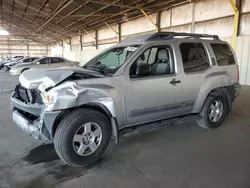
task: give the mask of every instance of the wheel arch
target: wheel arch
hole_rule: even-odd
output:
[[[234,100],[234,84],[231,76],[225,71],[220,71],[218,72],[214,72],[206,76],[199,91],[199,93],[197,97],[193,108],[192,113],[199,113],[203,107],[204,104],[208,96],[215,93],[220,94],[224,96],[226,96],[226,98],[229,104],[230,109],[231,108],[233,100]]]
[[[224,87],[213,88],[215,89],[210,89],[203,98],[202,101],[198,101],[198,98],[194,106],[193,113],[199,113],[203,107],[206,100],[209,96],[215,96],[217,95],[224,96],[227,102],[229,109],[228,113],[231,111],[232,107],[232,103],[234,99],[233,96],[234,89],[233,86],[222,86]],[[199,100],[201,100],[200,98]]]
[[[96,102],[91,102],[89,103],[80,105],[66,110],[61,113],[57,118],[52,128],[52,137],[53,139],[57,128],[64,116],[73,111],[80,108],[85,108],[95,110],[100,112],[101,113],[106,116],[106,117],[110,122],[110,124],[112,132],[112,138],[113,142],[118,143],[119,141],[119,128],[117,119],[113,115],[109,109],[103,104]]]

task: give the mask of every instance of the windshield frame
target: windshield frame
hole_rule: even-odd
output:
[[[87,67],[91,65],[94,60],[99,58],[109,51],[113,50],[111,49],[121,48],[125,48],[131,46],[136,47],[138,48],[134,51],[133,52],[124,62],[117,67],[113,69],[110,68],[106,70],[112,70],[114,72],[108,71],[107,72],[107,74],[112,75],[113,75],[125,64],[132,58],[130,57],[133,57],[136,52],[139,51],[139,50],[142,46],[142,44],[138,43],[127,43],[120,45],[118,44],[111,47],[107,49],[106,49],[100,53],[89,60],[86,64],[82,66],[82,68],[87,69],[88,69]]]

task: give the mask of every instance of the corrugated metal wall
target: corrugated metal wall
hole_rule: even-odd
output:
[[[235,51],[237,58],[239,68],[240,78],[240,84],[245,85],[250,85],[250,36],[240,36],[238,37],[237,38],[237,45]],[[227,41],[230,45],[232,41],[232,37],[224,37],[226,38],[221,38],[221,40]]]
[[[32,56],[44,56],[48,54],[48,47],[44,45],[34,42],[33,41],[24,39],[20,37],[12,36],[4,37],[6,36],[1,36],[0,39],[0,57],[3,58],[8,57],[12,57],[17,55]]]
[[[239,68],[240,76],[240,83],[243,85],[250,85],[250,36],[239,36],[237,40],[237,44],[236,51]]]

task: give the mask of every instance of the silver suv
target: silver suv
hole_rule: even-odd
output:
[[[160,32],[152,34],[146,34],[126,39],[90,60],[83,68],[62,68],[46,70],[27,70],[19,76],[20,83],[16,87],[12,97],[12,114],[14,122],[24,130],[37,139],[47,142],[53,142],[57,153],[64,162],[72,166],[83,166],[97,161],[103,154],[111,140],[117,143],[121,134],[125,136],[156,129],[178,123],[196,120],[199,125],[207,129],[213,129],[219,127],[231,110],[234,99],[239,95],[240,89],[237,64],[234,52],[226,42],[220,40],[218,36],[181,33]]]

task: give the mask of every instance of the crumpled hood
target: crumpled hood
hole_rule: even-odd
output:
[[[24,72],[20,75],[19,80],[22,86],[28,89],[35,89],[39,87],[40,90],[44,90],[50,87],[53,87],[73,74],[73,73],[90,74],[97,77],[102,77],[104,76],[99,73],[81,68],[57,68],[55,69],[30,69]]]

